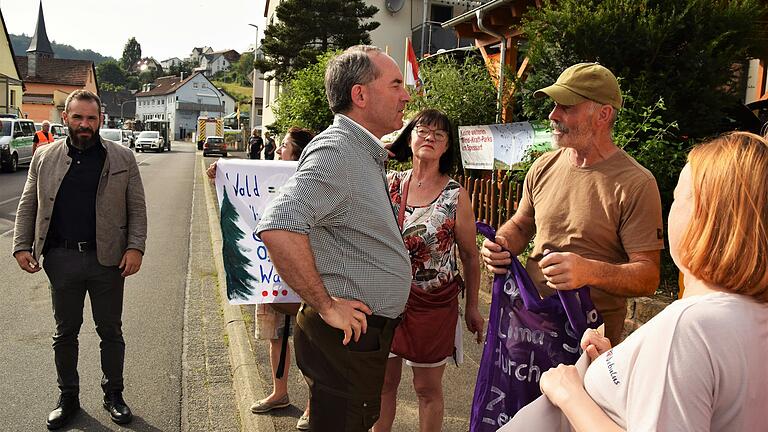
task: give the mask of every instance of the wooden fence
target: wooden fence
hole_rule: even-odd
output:
[[[497,229],[513,215],[516,210],[522,194],[522,184],[514,180],[507,180],[502,177],[498,180],[474,178],[460,175],[457,180],[468,192],[471,199],[472,207],[476,220],[484,222]]]

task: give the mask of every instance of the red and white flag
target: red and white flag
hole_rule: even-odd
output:
[[[417,58],[413,49],[412,44],[409,38],[406,38],[406,49],[405,76],[405,84],[411,86],[416,87],[420,86],[419,72],[419,68]]]

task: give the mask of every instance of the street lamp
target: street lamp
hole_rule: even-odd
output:
[[[251,131],[255,128],[256,116],[256,84],[257,78],[256,69],[254,66],[252,73],[252,98],[250,118],[250,127],[249,136]],[[256,56],[258,45],[259,28],[257,25],[249,23],[249,26],[256,27],[256,37],[253,51],[254,61],[256,60]]]
[[[218,111],[220,114],[224,112],[223,111],[221,107],[222,104],[220,96],[219,96],[217,91],[213,91],[213,95],[217,97],[219,110]],[[197,96],[211,96],[211,94],[203,93],[197,93]]]
[[[121,103],[121,121],[125,122],[124,115],[124,106],[126,103],[135,102],[135,100],[128,100]]]

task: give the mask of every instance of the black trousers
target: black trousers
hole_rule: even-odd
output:
[[[347,346],[342,345],[343,332],[327,325],[315,310],[304,303],[298,315],[294,336],[294,346],[297,363],[310,386],[310,430],[317,432],[367,432],[379,418],[382,388],[388,356],[395,328],[400,320],[374,316],[368,317],[367,333],[361,336],[358,342],[351,340]]]
[[[78,357],[78,336],[83,320],[84,299],[87,292],[90,297],[93,318],[100,341],[101,364],[103,375],[101,384],[105,393],[119,391],[123,391],[123,372],[125,345],[121,328],[124,287],[124,279],[119,268],[115,266],[110,267],[99,264],[95,251],[80,252],[62,248],[52,248],[44,254],[43,267],[49,279],[56,329],[53,339],[54,356],[58,380],[58,385],[62,393],[77,394],[79,390],[79,376],[77,371]]]

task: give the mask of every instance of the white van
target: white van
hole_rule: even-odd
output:
[[[33,141],[36,130],[33,121],[24,119],[8,118],[0,118],[0,169],[5,172],[15,172],[18,168],[18,164],[25,164],[30,162],[32,158],[33,148]]]

